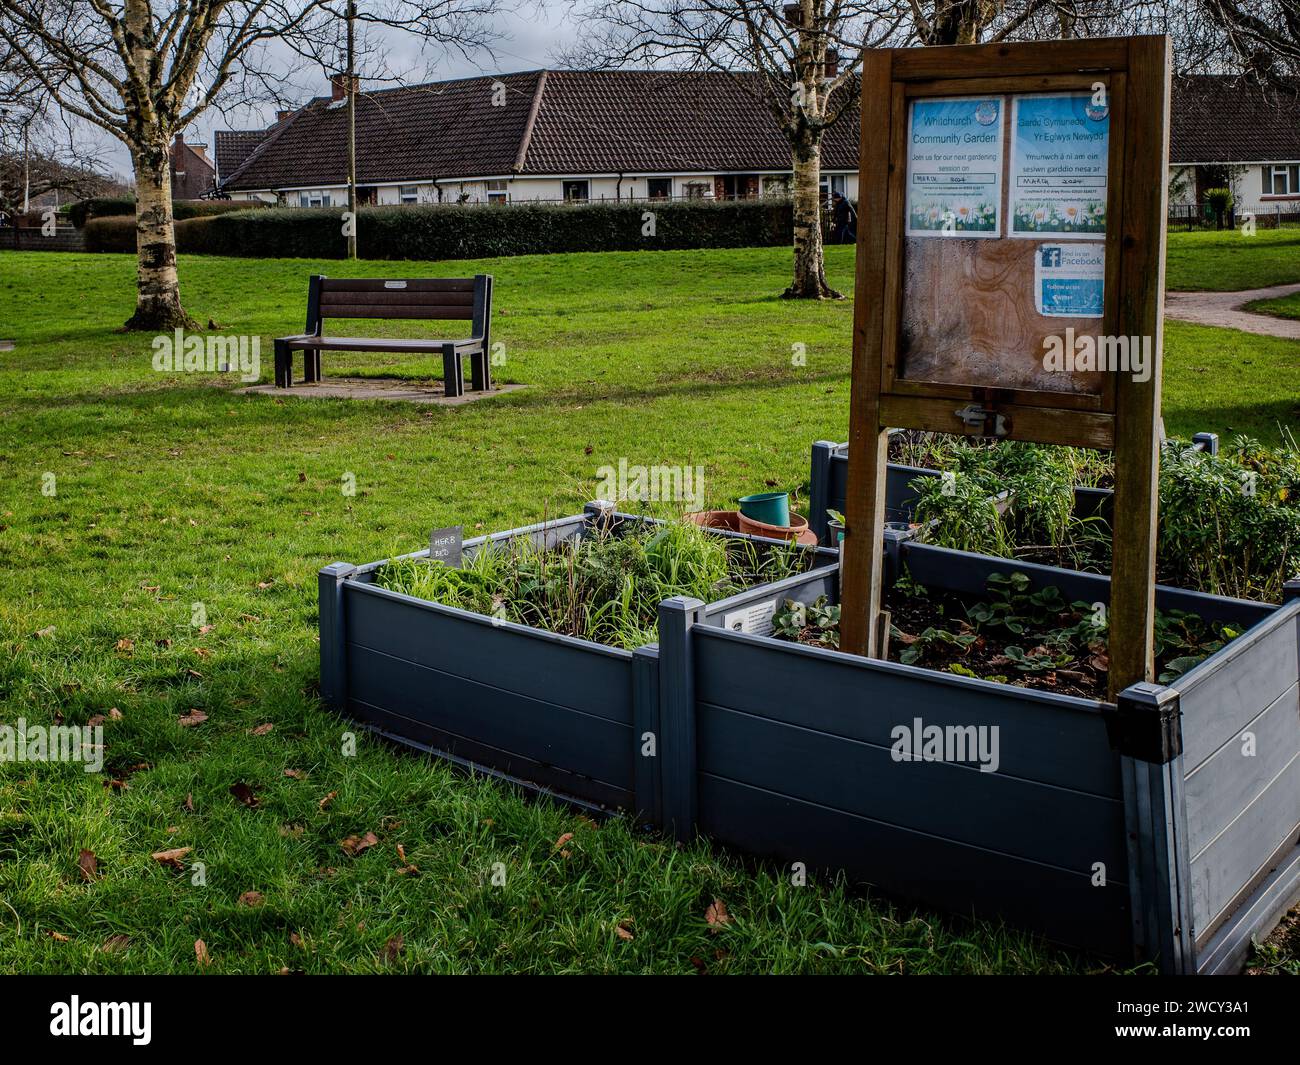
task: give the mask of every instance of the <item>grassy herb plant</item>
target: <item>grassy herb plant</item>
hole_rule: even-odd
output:
[[[656,641],[658,603],[679,594],[713,602],[755,584],[777,580],[802,570],[809,555],[797,546],[758,545],[748,540],[715,535],[690,522],[675,521],[657,525],[623,525],[607,530],[595,528],[546,550],[518,537],[468,554],[460,569],[416,557],[389,562],[375,572],[379,586],[436,602],[629,650]]]

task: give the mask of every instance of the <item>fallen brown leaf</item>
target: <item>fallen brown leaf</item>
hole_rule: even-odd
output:
[[[719,899],[715,899],[705,912],[706,921],[715,931],[720,927],[730,923],[731,919],[728,913],[725,903]]]
[[[306,779],[307,775],[304,771],[294,768],[289,768],[284,770],[283,776],[298,780]]]
[[[182,715],[178,718],[178,724],[182,727],[193,727],[199,725],[208,720],[208,715],[202,711],[192,707],[186,714]]]
[[[181,860],[193,849],[189,846],[156,852],[150,856],[156,861],[163,865],[167,865],[181,871],[184,867]]]
[[[201,647],[194,647],[194,653],[201,658],[210,658],[212,652],[208,649]]]
[[[352,835],[339,842],[340,847],[350,856],[354,857],[366,850],[378,844],[379,840],[373,832],[368,831],[362,836]]]
[[[194,949],[197,961],[200,966],[206,967],[211,964],[211,959],[205,942],[201,939],[196,939],[194,943]]]
[[[255,727],[250,730],[250,735],[257,736],[264,736],[270,733],[274,728],[274,724],[268,722]]]
[[[615,929],[617,936],[621,939],[629,941],[634,939],[634,935],[627,926],[632,923],[630,919],[624,919],[617,923]]]
[[[112,953],[124,951],[128,948],[131,942],[130,937],[124,934],[117,934],[108,938],[101,946],[101,951],[105,953]]]
[[[385,945],[383,953],[384,960],[388,963],[392,963],[403,950],[404,946],[404,937],[399,933],[388,940]]]
[[[78,863],[83,879],[90,881],[95,880],[98,874],[97,865],[97,857],[93,852],[87,849],[81,849],[79,854]]]
[[[242,782],[238,782],[230,786],[229,791],[236,799],[250,809],[255,809],[259,807],[260,802],[254,791],[248,784]]]
[[[115,646],[116,650],[121,653],[128,654],[132,652],[134,648],[134,644],[132,640],[124,637],[118,640]]]
[[[331,791],[319,801],[318,808],[323,811],[337,796],[338,792],[336,791]]]
[[[297,932],[291,932],[288,938],[291,945],[298,949],[303,949],[304,945],[301,938]]]
[[[51,930],[47,930],[46,934],[52,939],[58,942],[70,942],[70,937],[64,934]]]
[[[188,812],[194,812],[194,806],[192,793],[187,793],[185,800],[182,807]]]
[[[238,901],[238,905],[253,908],[257,908],[264,904],[264,895],[258,891],[250,890],[241,894]]]
[[[37,638],[46,638],[52,636],[56,630],[55,626],[48,626],[48,627],[38,630],[31,635]]]

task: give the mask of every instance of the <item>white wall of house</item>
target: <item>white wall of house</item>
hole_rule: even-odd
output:
[[[1237,213],[1248,212],[1265,215],[1276,212],[1289,213],[1300,211],[1300,161],[1231,165],[1230,178]],[[1196,166],[1170,166],[1170,203],[1174,205],[1191,205],[1197,203]]]
[[[565,195],[585,186],[587,202],[649,199],[653,182],[656,194],[666,187],[674,199],[697,197],[711,200],[714,196],[715,174],[618,175],[528,176],[415,182],[376,185],[376,202],[381,205],[438,203],[489,203],[503,198],[511,202],[558,202],[570,197]],[[284,189],[281,193],[286,206],[341,206],[347,203],[346,186]],[[857,200],[857,174],[839,171],[824,173],[827,186]],[[760,196],[788,194],[789,173],[760,172]],[[277,201],[275,192],[231,192],[232,199],[258,199],[273,203]]]

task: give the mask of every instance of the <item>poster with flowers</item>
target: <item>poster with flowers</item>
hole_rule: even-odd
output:
[[[1106,233],[1107,183],[1110,109],[1104,86],[1092,92],[1013,97],[1009,211],[1011,237],[1085,239]]]
[[[999,97],[914,99],[909,114],[906,222],[906,235],[916,237],[998,238],[1001,234],[1001,218],[1003,155],[1003,99]]]

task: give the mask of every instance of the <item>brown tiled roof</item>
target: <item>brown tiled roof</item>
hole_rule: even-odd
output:
[[[723,74],[610,71],[535,71],[364,93],[357,100],[358,180],[361,184],[510,174],[579,175],[605,173],[714,172],[790,169],[790,149],[770,112],[736,80]],[[231,190],[284,188],[345,182],[346,109],[319,98],[285,120],[235,170],[222,167],[223,187]],[[857,168],[857,117],[853,113],[834,125],[823,140],[823,165],[832,169]],[[493,86],[504,85],[504,105],[493,106]]]
[[[270,130],[219,130],[214,132],[214,152],[219,175],[233,175],[238,168],[268,135]]]
[[[359,184],[467,177],[509,173],[516,162],[540,72],[488,76],[362,93],[357,96],[357,151]],[[346,177],[347,112],[343,103],[319,97],[286,119],[279,130],[265,140],[222,184],[225,189],[269,189],[345,183]],[[494,83],[504,84],[504,104],[494,107]]]
[[[1173,164],[1293,161],[1300,161],[1300,99],[1285,94],[1271,93],[1233,76],[1195,75],[1175,79],[1172,92],[1170,160]]]
[[[619,71],[550,71],[525,160],[524,173],[569,174],[789,170],[790,146],[769,109],[758,96],[757,75],[734,77],[718,73]],[[858,164],[856,112],[834,124],[823,139],[823,165],[832,169],[856,169]]]

